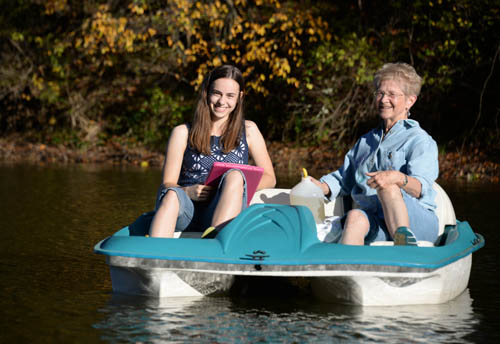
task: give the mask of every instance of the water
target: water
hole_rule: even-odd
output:
[[[453,201],[458,218],[468,220],[474,230],[486,236],[486,246],[474,254],[471,278],[467,291],[454,300],[442,305],[383,307],[361,307],[327,304],[308,297],[282,294],[278,291],[268,296],[269,286],[262,286],[262,295],[243,298],[186,298],[163,300],[112,295],[108,269],[103,257],[93,253],[93,247],[97,242],[133,220],[141,213],[152,209],[161,173],[157,170],[112,166],[45,166],[0,164],[0,226],[2,237],[0,244],[0,319],[2,327],[0,343],[129,343],[184,342],[253,343],[326,342],[425,343],[434,342],[467,343],[500,342],[500,332],[497,314],[500,307],[496,247],[500,241],[497,226],[500,221],[497,199],[500,189],[499,185],[442,184]],[[299,180],[291,180],[285,184],[279,183],[278,187],[289,187]]]

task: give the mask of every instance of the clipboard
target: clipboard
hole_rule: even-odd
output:
[[[261,167],[243,164],[230,163],[220,162],[215,162],[213,165],[205,182],[205,185],[217,186],[218,185],[223,174],[227,171],[231,169],[238,169],[242,171],[245,176],[246,181],[247,185],[247,205],[249,205],[251,200],[257,189],[259,183],[263,175],[264,169]]]

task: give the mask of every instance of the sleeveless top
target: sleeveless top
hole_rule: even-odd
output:
[[[178,182],[179,186],[187,186],[197,184],[203,184],[208,176],[208,174],[214,162],[218,161],[223,162],[243,164],[248,164],[248,143],[247,143],[245,130],[242,131],[242,136],[239,143],[232,151],[225,153],[222,151],[221,138],[220,136],[211,136],[210,142],[211,146],[211,155],[208,156],[198,152],[195,148],[190,145],[189,140],[186,149],[184,153],[182,165]],[[189,131],[191,126],[187,124]]]

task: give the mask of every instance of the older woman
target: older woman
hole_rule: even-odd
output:
[[[338,196],[351,195],[359,207],[348,212],[342,222],[343,228],[341,243],[353,245],[369,244],[374,241],[394,240],[396,245],[413,245],[419,240],[436,241],[438,232],[438,221],[435,211],[435,193],[432,186],[438,175],[438,154],[436,142],[423,130],[415,120],[409,119],[410,109],[415,102],[420,91],[422,79],[410,65],[403,63],[388,63],[376,72],[374,80],[376,105],[382,124],[360,138],[352,149],[346,154],[343,166],[336,171],[322,177],[319,181],[315,180],[328,198],[333,199]]]

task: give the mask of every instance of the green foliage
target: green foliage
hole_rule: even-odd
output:
[[[170,130],[175,126],[184,122],[190,115],[193,110],[190,104],[185,104],[182,96],[167,94],[159,88],[156,87],[147,91],[148,98],[143,101],[141,105],[136,111],[132,113],[126,124],[129,128],[128,135],[135,137],[140,141],[149,146],[159,149],[164,147],[165,143],[165,139],[170,134]]]

